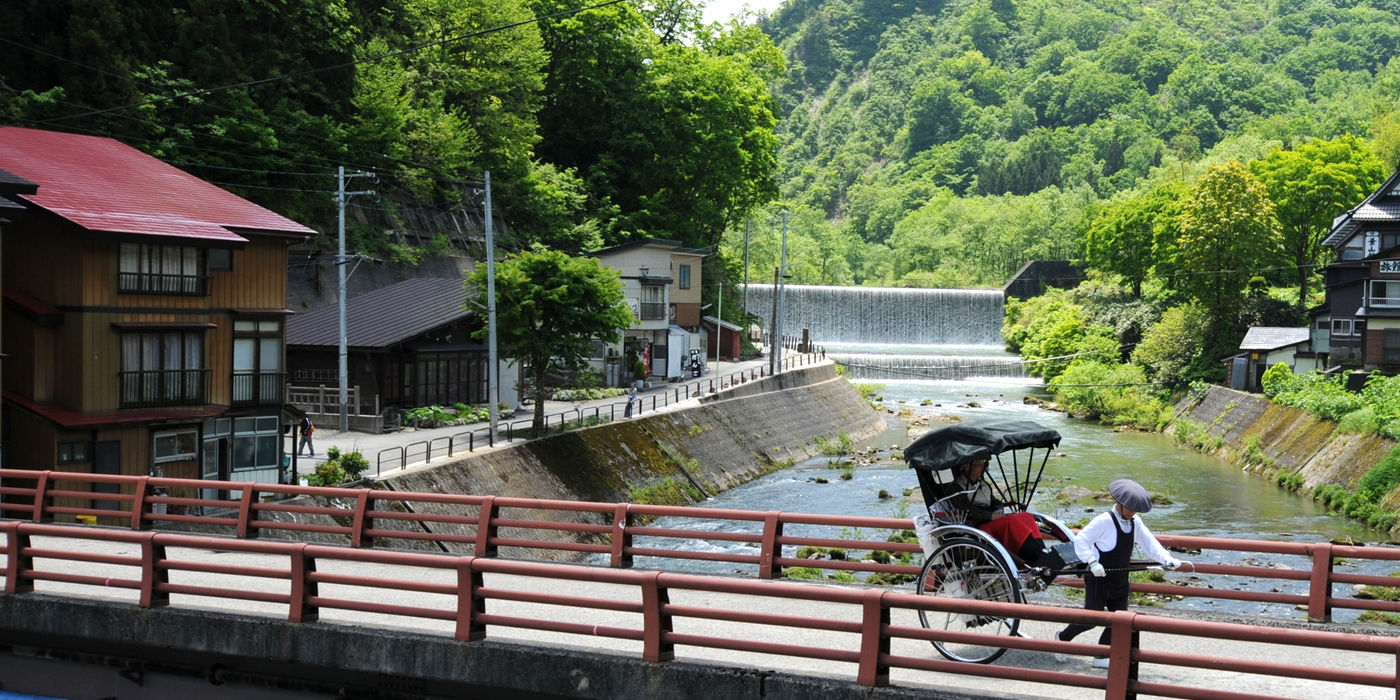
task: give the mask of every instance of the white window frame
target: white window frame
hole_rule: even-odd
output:
[[[1343,336],[1351,336],[1353,333],[1353,319],[1333,319],[1331,333],[1332,337]]]
[[[1380,280],[1372,279],[1370,283],[1370,306],[1384,308],[1400,308],[1400,280]],[[1377,291],[1378,286],[1383,290],[1383,294],[1378,296]]]
[[[192,460],[197,459],[199,452],[199,434],[197,429],[189,428],[176,430],[158,432],[153,435],[152,447],[153,463],[161,463]],[[174,437],[176,452],[163,456],[158,453],[159,445],[162,438]],[[180,435],[189,435],[189,452],[179,452]]]

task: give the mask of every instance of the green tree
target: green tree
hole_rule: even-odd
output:
[[[1367,146],[1354,136],[1345,135],[1333,140],[1313,140],[1302,143],[1296,150],[1275,150],[1265,158],[1251,163],[1250,170],[1265,186],[1274,205],[1285,251],[1296,269],[1299,290],[1298,305],[1305,306],[1308,293],[1308,281],[1322,252],[1322,241],[1330,229],[1333,220],[1367,196],[1386,177],[1384,167]]]
[[[1196,183],[1183,206],[1179,244],[1184,282],[1182,286],[1210,312],[1213,330],[1221,331],[1231,323],[1241,303],[1241,294],[1248,280],[1261,268],[1267,267],[1278,260],[1280,246],[1273,204],[1264,185],[1251,175],[1247,167],[1234,159],[1208,169]]]
[[[498,338],[503,354],[528,366],[535,406],[532,430],[537,437],[544,428],[544,403],[565,377],[584,370],[595,339],[608,343],[616,342],[633,321],[631,311],[625,301],[618,273],[593,258],[575,257],[538,246],[502,260],[496,267],[496,297],[498,313]],[[479,263],[465,284],[481,299],[486,299],[486,267]],[[476,340],[486,339],[487,328],[473,333]]]
[[[1158,322],[1149,328],[1131,355],[1132,364],[1141,366],[1149,379],[1171,385],[1178,385],[1183,374],[1201,351],[1201,342],[1208,331],[1209,317],[1197,303],[1187,303],[1167,310]]]

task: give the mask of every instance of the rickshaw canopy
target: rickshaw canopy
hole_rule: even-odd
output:
[[[930,471],[942,471],[1009,451],[1030,448],[1050,448],[1058,445],[1062,438],[1057,431],[1030,421],[986,419],[958,423],[931,431],[904,449],[904,460],[912,468]]]

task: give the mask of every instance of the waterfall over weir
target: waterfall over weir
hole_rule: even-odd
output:
[[[803,327],[810,329],[812,340],[818,344],[835,342],[858,343],[1000,345],[1003,314],[1003,293],[998,290],[968,290],[788,285],[785,292],[786,306],[784,333],[797,336]],[[773,284],[752,284],[748,293],[747,310],[761,317],[766,330],[772,313]]]
[[[858,379],[901,380],[906,381],[924,379],[935,380],[1005,378],[1023,379],[1027,376],[1024,365],[1013,355],[942,355],[851,353],[829,347],[828,356],[844,366],[847,377]]]

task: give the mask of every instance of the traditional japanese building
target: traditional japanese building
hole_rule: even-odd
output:
[[[1334,220],[1332,229],[1322,243],[1336,252],[1336,261],[1325,268],[1326,302],[1310,312],[1313,351],[1326,357],[1325,364],[1400,372],[1400,171],[1396,171],[1383,185],[1352,209]]]
[[[8,127],[0,129],[0,167],[38,186],[5,198],[25,208],[25,218],[5,227],[3,238],[3,351],[8,357],[3,377],[6,467],[244,481],[277,482],[283,474],[284,335],[287,245],[314,236],[316,232],[112,139]],[[105,500],[105,508],[130,507]]]

